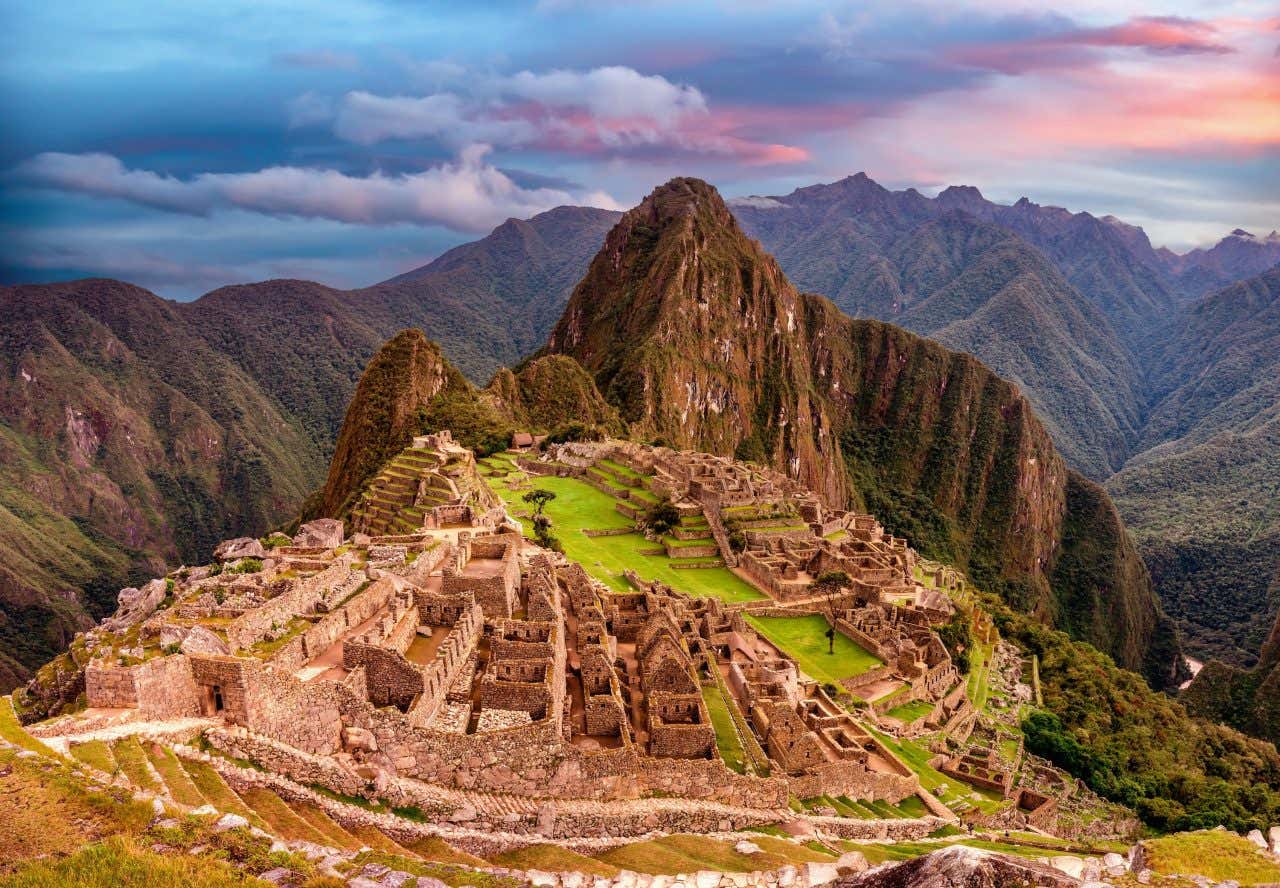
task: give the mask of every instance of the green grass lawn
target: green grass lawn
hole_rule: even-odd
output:
[[[740,741],[729,709],[729,705],[716,684],[702,687],[703,697],[716,733],[717,748],[726,766],[740,774],[746,773],[746,757]]]
[[[983,710],[987,700],[989,689],[989,668],[992,651],[992,646],[985,644],[976,644],[971,652],[970,671],[968,678],[967,693],[976,710]]]
[[[492,858],[492,863],[500,866],[526,870],[532,869],[547,872],[578,872],[607,877],[615,876],[620,872],[620,868],[599,860],[585,856],[559,846],[548,844],[538,844],[502,853]]]
[[[116,741],[112,747],[113,756],[128,779],[135,785],[148,790],[158,790],[159,786],[146,764],[146,756],[136,736],[129,736]]]
[[[847,637],[838,633],[835,637],[834,653],[828,653],[828,641],[825,635],[829,625],[824,617],[815,614],[798,617],[757,617],[747,614],[747,621],[784,653],[796,661],[801,669],[812,678],[822,683],[838,684],[840,680],[858,675],[882,664],[880,660]]]
[[[1003,800],[998,793],[973,787],[960,781],[952,779],[929,766],[928,762],[932,755],[925,746],[910,740],[897,740],[869,725],[865,725],[895,756],[917,774],[924,789],[931,792],[940,785],[947,784],[948,789],[940,799],[946,804],[963,801],[985,812],[994,812],[1003,806]],[[970,796],[976,792],[980,798],[976,800]]]
[[[1165,875],[1176,873],[1203,875],[1216,881],[1230,879],[1236,880],[1243,885],[1280,882],[1280,865],[1268,859],[1248,840],[1236,834],[1220,830],[1176,834],[1148,841],[1144,845],[1148,853],[1147,866],[1157,873]]]
[[[623,571],[630,566],[645,580],[658,580],[680,591],[696,597],[716,597],[728,602],[750,601],[765,598],[764,594],[726,568],[673,569],[667,555],[642,555],[639,551],[656,547],[639,533],[602,537],[587,537],[581,530],[633,527],[634,522],[614,510],[616,500],[584,482],[573,478],[543,477],[531,479],[529,488],[510,491],[501,478],[489,477],[488,482],[507,504],[510,512],[528,512],[531,507],[521,499],[530,489],[541,488],[555,492],[557,497],[546,506],[545,513],[553,522],[553,532],[560,540],[568,557],[582,564],[588,572],[617,591],[631,591],[623,577]]]
[[[793,842],[764,835],[752,835],[750,840],[762,849],[760,853],[748,855],[736,853],[732,843],[694,835],[670,835],[658,839],[616,847],[595,856],[599,859],[620,868],[645,873],[671,875],[709,870],[724,872],[746,872],[779,868],[784,865],[808,862],[831,862],[833,856]]]
[[[10,696],[0,697],[0,737],[21,748],[47,756],[56,757],[56,753],[42,742],[29,734],[23,729],[12,707]]]
[[[894,707],[884,714],[890,717],[898,719],[905,723],[909,723],[928,714],[933,708],[933,704],[921,700]]]
[[[206,800],[181,766],[173,752],[163,747],[150,743],[146,751],[151,762],[166,784],[172,797],[176,802],[193,807],[198,807],[206,804]]]
[[[96,769],[109,775],[115,773],[116,769],[115,759],[106,743],[100,740],[70,744],[69,751],[74,758]]]

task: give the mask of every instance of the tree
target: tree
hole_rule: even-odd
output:
[[[646,516],[646,523],[653,532],[660,536],[667,533],[679,524],[680,519],[679,512],[669,498],[665,498],[651,507]]]
[[[555,499],[557,495],[552,491],[539,488],[528,492],[522,498],[524,502],[529,503],[535,506],[535,516],[541,516],[546,505],[551,501]]]
[[[825,635],[828,642],[828,654],[834,654],[834,642],[837,604],[844,591],[852,587],[852,581],[846,572],[837,570],[823,572],[811,583],[810,590],[816,595],[820,595],[826,597],[827,613],[829,625]]]

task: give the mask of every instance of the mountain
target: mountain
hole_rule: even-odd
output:
[[[1166,266],[1176,274],[1186,289],[1202,293],[1222,287],[1232,282],[1256,275],[1280,263],[1280,233],[1274,230],[1262,238],[1242,229],[1236,229],[1211,248],[1199,248],[1182,255],[1162,253]]]
[[[1196,653],[1244,665],[1251,663],[1280,603],[1280,450],[1280,268],[1253,277],[1196,301],[1153,361],[1151,376],[1157,398],[1144,430],[1145,449],[1106,483],[1140,544],[1170,611],[1178,615]]]
[[[592,377],[574,360],[562,355],[546,355],[528,360],[514,370],[504,368],[497,373],[484,392],[498,413],[514,428],[554,430],[572,423],[598,428],[612,435],[622,435],[625,427],[615,409],[601,396]]]
[[[853,503],[867,509],[929,556],[961,565],[980,583],[1019,607],[1074,632],[1162,686],[1174,677],[1178,642],[1110,500],[1096,484],[1067,469],[1025,397],[976,359],[882,322],[850,319],[824,298],[799,293],[760,245],[747,237],[715,189],[697,179],[675,179],[656,190],[613,227],[547,342],[547,352],[571,355],[587,369],[636,435],[773,464],[835,504]]]
[[[89,280],[70,284],[0,288],[0,587],[0,687],[11,687],[67,644],[73,632],[113,609],[119,587],[159,574],[166,564],[204,560],[217,541],[240,532],[261,532],[294,509],[324,464],[323,454],[297,421],[225,355],[208,346],[182,311],[146,291],[113,281]]]
[[[1243,298],[1214,295],[1227,284],[1258,275],[1280,262],[1280,235],[1257,237],[1238,229],[1213,248],[1180,255],[1153,248],[1142,230],[1109,216],[1099,218],[1021,199],[1009,207],[989,201],[975,188],[953,185],[931,200],[913,190],[889,191],[861,174],[779,196],[745,198],[729,202],[747,234],[757,237],[798,285],[829,296],[848,313],[892,321],[958,350],[969,351],[1024,390],[1069,465],[1107,486],[1137,535],[1139,548],[1171,613],[1176,615],[1195,652],[1248,666],[1278,601],[1266,593],[1280,561],[1280,538],[1271,509],[1277,482],[1274,369],[1276,318]]]
[[[1181,699],[1193,714],[1227,724],[1244,732],[1280,745],[1280,614],[1263,646],[1257,664],[1251,669],[1243,669],[1214,659],[1205,665],[1182,695]]]
[[[1140,372],[1123,332],[1169,310],[1170,297],[1132,256],[1114,227],[1092,217],[1022,201],[1010,208],[987,202],[975,188],[950,188],[932,200],[913,190],[891,192],[861,174],[827,185],[809,186],[784,196],[730,202],[746,233],[758,238],[802,289],[829,296],[845,313],[888,320],[956,349],[970,352],[1022,388],[1045,421],[1067,461],[1094,479],[1103,479],[1122,465],[1137,437],[1144,398]],[[1109,312],[1118,304],[1133,308],[1115,325]]]
[[[361,316],[387,335],[409,326],[425,329],[464,374],[476,384],[486,383],[501,367],[513,367],[541,345],[563,309],[564,303],[619,214],[613,211],[584,207],[560,207],[525,220],[509,219],[483,239],[454,248],[427,265],[352,295]]]
[[[479,241],[453,249],[425,267],[364,290],[340,291],[309,281],[279,280],[220,288],[190,303],[174,303],[127,283],[97,279],[0,289],[0,618],[0,690],[9,690],[66,645],[74,631],[111,608],[118,588],[150,578],[170,563],[204,561],[221,538],[259,533],[296,515],[307,493],[320,485],[349,400],[365,365],[386,340],[405,327],[429,328],[472,379],[481,383],[543,342],[571,289],[618,213],[565,206],[524,221],[510,220]]]
[[[323,488],[304,509],[304,517],[342,516],[369,480],[409,444],[414,435],[448,429],[457,441],[483,455],[506,448],[518,428],[547,432],[572,421],[620,432],[617,416],[597,390],[590,376],[570,357],[550,356],[532,360],[516,371],[500,370],[489,388],[478,391],[420,330],[411,329],[400,332],[381,347],[362,374],[345,416]]]

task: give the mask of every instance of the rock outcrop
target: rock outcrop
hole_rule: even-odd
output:
[[[981,586],[1091,642],[1161,687],[1171,683],[1181,662],[1175,633],[1158,606],[1151,583],[1105,493],[1067,468],[1022,393],[974,359],[882,322],[848,318],[824,298],[798,293],[768,254],[744,235],[715,189],[697,179],[677,179],[657,189],[613,228],[550,337],[547,352],[572,355],[589,371],[636,436],[771,464],[820,493],[829,504],[862,506],[927,555],[963,566]]]
[[[888,863],[851,878],[842,878],[833,884],[838,888],[1007,888],[1011,886],[1036,886],[1040,888],[1072,888],[1081,884],[1078,880],[1058,870],[1032,861],[961,845],[956,845],[901,863]]]

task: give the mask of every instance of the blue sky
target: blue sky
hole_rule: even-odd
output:
[[[218,4],[0,0],[0,281],[7,283],[103,275],[127,279],[173,298],[190,298],[220,285],[276,277],[304,277],[343,287],[366,285],[407,270],[503,221],[567,202],[626,208],[671,175],[701,175],[730,196],[777,193],[863,171],[887,186],[932,192],[948,184],[974,184],[995,200],[1031,199],[1141,223],[1155,242],[1179,249],[1213,241],[1236,226],[1265,231],[1280,225],[1280,9],[1250,0],[1219,2],[945,3],[619,3],[548,0],[538,3],[447,4],[384,0],[339,3],[224,0]]]

